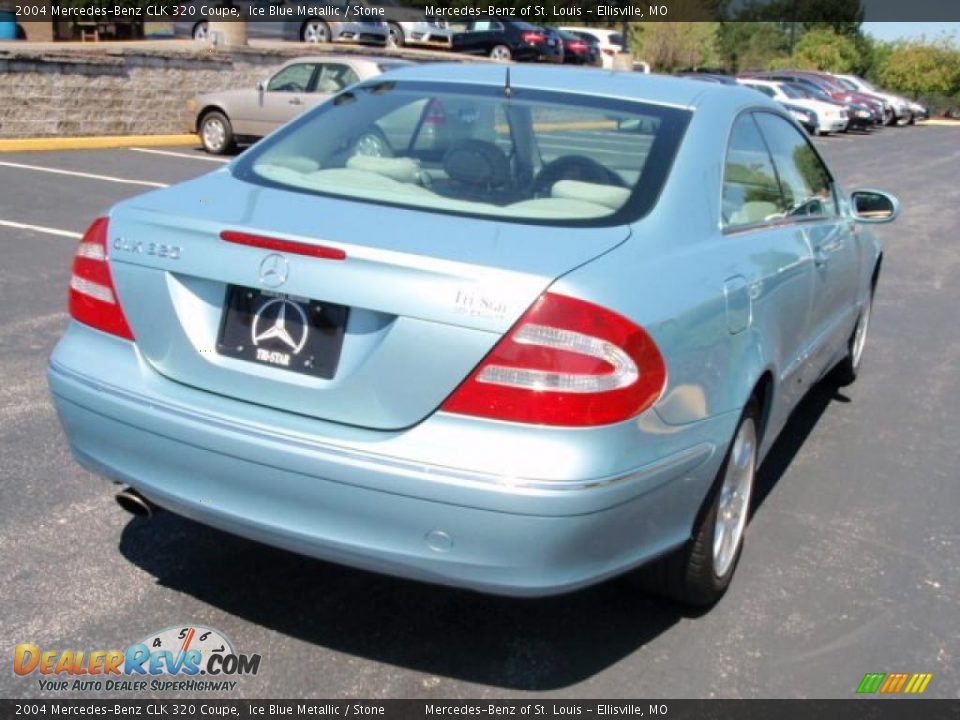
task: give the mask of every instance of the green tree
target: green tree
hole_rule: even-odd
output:
[[[875,75],[882,85],[910,95],[916,98],[924,95],[952,95],[960,91],[960,50],[950,38],[942,38],[932,41],[923,38],[915,41],[905,41],[894,44]]]
[[[841,73],[848,73],[858,69],[859,55],[856,44],[851,37],[839,34],[835,30],[825,27],[819,27],[805,32],[795,46],[794,63],[797,67]]]
[[[714,67],[719,63],[719,56],[716,50],[718,23],[712,22],[652,22],[643,24],[642,33],[633,33],[641,57],[657,69],[670,72],[685,68]]]
[[[734,72],[745,70],[759,70],[767,68],[773,59],[786,53],[789,39],[785,28],[782,23],[768,22],[725,22],[720,25],[718,33],[717,46],[721,61],[725,67]]]

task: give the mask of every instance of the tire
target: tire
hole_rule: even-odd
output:
[[[332,34],[329,25],[323,21],[306,21],[301,28],[300,37],[301,41],[313,43],[328,43],[332,41]]]
[[[738,563],[755,487],[761,409],[756,399],[752,397],[744,410],[712,489],[700,513],[691,539],[685,546],[650,569],[646,586],[661,594],[689,607],[704,608],[712,606],[723,596],[730,584]]]
[[[914,126],[916,125],[916,116],[911,112],[908,117],[907,125]]]
[[[862,310],[848,343],[847,355],[838,365],[836,369],[836,378],[839,385],[846,386],[856,382],[861,367],[863,355],[867,339],[874,297],[874,291],[872,288],[867,302]]]
[[[202,21],[195,25],[192,31],[192,38],[195,40],[199,40],[204,41],[209,39],[209,26],[207,21]]]
[[[389,47],[402,48],[405,44],[405,36],[402,27],[395,23],[389,23],[388,28],[388,39],[387,44]]]
[[[494,60],[500,62],[509,62],[512,58],[512,53],[509,47],[502,44],[495,45],[490,51],[489,57]]]
[[[221,111],[210,111],[203,115],[199,124],[199,133],[203,147],[208,153],[216,155],[224,155],[235,148],[235,140],[231,124],[228,118]]]

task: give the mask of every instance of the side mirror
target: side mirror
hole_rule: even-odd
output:
[[[900,202],[892,195],[882,191],[871,189],[859,189],[852,192],[850,196],[850,205],[852,214],[855,220],[864,223],[888,223],[894,221],[900,214]]]
[[[267,87],[267,81],[265,80],[260,80],[257,84],[257,90],[261,93],[265,92]]]

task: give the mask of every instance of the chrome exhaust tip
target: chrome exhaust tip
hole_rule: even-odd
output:
[[[125,510],[133,515],[150,519],[154,513],[154,505],[146,498],[132,488],[126,488],[115,495],[116,502]]]

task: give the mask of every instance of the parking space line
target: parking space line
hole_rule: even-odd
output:
[[[128,149],[137,152],[185,158],[196,160],[220,163],[227,163],[232,160],[229,158],[221,158],[204,155],[153,149],[136,147],[128,148]]]
[[[93,179],[117,183],[138,185],[159,188],[164,188],[169,186],[168,184],[122,178],[115,177],[47,167],[0,161],[0,166],[44,172],[84,178]]]
[[[58,236],[76,239],[83,238],[81,233],[42,226],[21,223],[9,221],[0,220],[0,226],[28,230]]]

